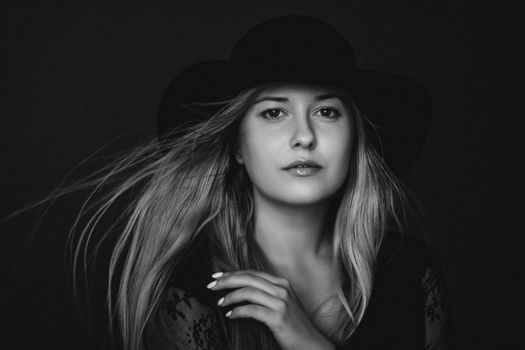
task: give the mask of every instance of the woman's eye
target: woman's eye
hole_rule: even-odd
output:
[[[274,119],[280,117],[283,112],[279,109],[267,109],[260,113],[261,116],[266,119]]]
[[[335,119],[339,117],[340,116],[340,112],[337,109],[333,108],[329,108],[325,107],[318,110],[315,114],[315,115],[319,115],[330,119]]]

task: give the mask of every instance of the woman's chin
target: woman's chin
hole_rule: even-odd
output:
[[[331,193],[327,193],[323,191],[284,191],[279,194],[276,198],[279,202],[293,206],[307,206],[319,204],[326,202],[327,199],[331,197]]]
[[[267,186],[256,187],[255,191],[261,196],[272,202],[279,203],[280,205],[301,206],[306,206],[324,203],[337,192],[338,187],[334,186],[327,187],[325,183],[294,183],[288,182],[286,183],[273,184],[270,188],[264,188]]]

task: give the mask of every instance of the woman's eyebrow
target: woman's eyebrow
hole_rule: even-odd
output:
[[[290,100],[287,98],[283,97],[265,96],[267,97],[263,97],[257,100],[253,103],[254,105],[264,101],[270,101],[283,102],[287,102]]]
[[[254,105],[264,101],[287,102],[289,102],[289,99],[285,97],[270,96],[266,96],[257,100],[253,103]],[[336,98],[341,99],[338,95],[334,94],[324,94],[315,96],[315,101],[320,101],[332,98]]]
[[[336,94],[335,94],[329,93],[331,94],[324,94],[316,96],[315,99],[316,101],[320,101],[328,99],[335,98],[341,99],[341,97]]]

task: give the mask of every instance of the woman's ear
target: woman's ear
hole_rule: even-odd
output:
[[[235,157],[236,161],[240,164],[243,164],[243,160],[241,155],[240,150],[237,150],[235,153]]]

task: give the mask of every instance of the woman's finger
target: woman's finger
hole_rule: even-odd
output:
[[[278,315],[270,309],[260,305],[252,304],[240,306],[233,309],[226,313],[227,317],[232,319],[239,318],[251,318],[262,322],[271,328],[278,322]]]
[[[286,288],[290,285],[288,281],[284,278],[277,276],[271,274],[263,271],[255,270],[238,270],[240,271],[236,271],[228,273],[229,274],[240,274],[247,273],[256,275],[267,280],[272,283],[280,286]]]
[[[207,287],[213,290],[218,290],[226,288],[238,288],[250,286],[256,288],[260,289],[271,295],[281,297],[286,294],[286,292],[283,287],[272,283],[266,279],[259,276],[255,274],[249,273],[229,273],[208,284]]]
[[[249,274],[257,276],[265,279],[271,283],[279,286],[287,290],[291,290],[291,285],[287,279],[278,276],[272,275],[266,272],[255,270],[237,270],[239,271],[225,272],[227,273],[219,272],[212,274],[212,278],[219,279],[234,275],[240,275]]]
[[[245,287],[236,290],[226,295],[218,301],[218,305],[222,307],[232,304],[243,302],[248,302],[259,305],[264,306],[277,311],[285,307],[284,301],[273,296],[260,289],[252,287]]]

